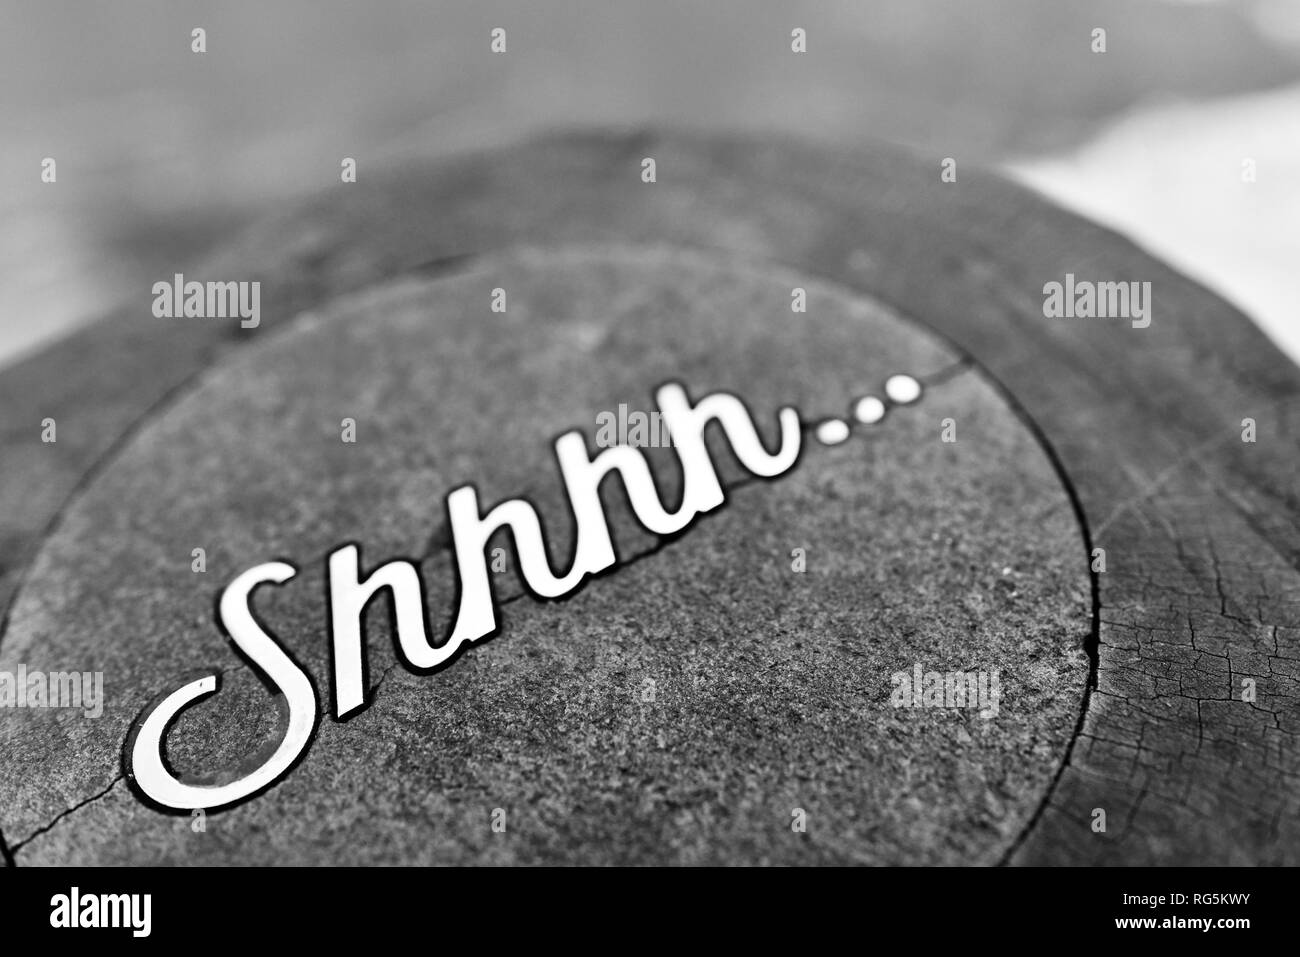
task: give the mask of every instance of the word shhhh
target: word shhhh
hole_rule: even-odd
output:
[[[573,594],[585,580],[613,566],[617,558],[597,489],[607,476],[618,473],[638,523],[657,536],[685,531],[697,517],[721,506],[726,498],[705,442],[705,427],[713,421],[720,425],[737,460],[751,474],[771,478],[790,470],[799,457],[802,435],[798,412],[788,407],[779,410],[780,446],[774,454],[766,451],[745,405],[736,396],[715,392],[692,404],[681,384],[668,383],[656,391],[656,401],[682,467],[682,500],[674,511],[666,510],[644,455],[637,447],[615,446],[590,457],[583,434],[573,430],[557,438],[554,448],[575,524],[574,554],[567,570],[559,575],[551,568],[538,514],[530,503],[519,498],[502,501],[484,515],[474,486],[460,486],[446,497],[459,596],[450,633],[441,644],[432,644],[423,589],[415,564],[402,560],[387,562],[361,580],[358,547],[347,543],[326,556],[335,718],[341,719],[367,706],[361,613],[382,588],[391,591],[399,655],[409,667],[424,672],[450,662],[461,648],[499,632],[498,610],[485,555],[487,543],[498,529],[508,528],[514,539],[521,578],[530,592],[546,600]],[[218,620],[235,645],[274,686],[287,704],[287,726],[278,747],[260,765],[223,784],[190,784],[175,778],[163,760],[163,736],[182,709],[218,690],[219,675],[210,672],[160,697],[136,721],[126,745],[126,766],[136,785],[152,801],[172,810],[215,809],[250,798],[282,778],[308,750],[317,722],[318,704],[310,678],[255,619],[248,599],[259,584],[288,582],[298,570],[284,562],[268,562],[245,571],[225,588],[218,604]]]

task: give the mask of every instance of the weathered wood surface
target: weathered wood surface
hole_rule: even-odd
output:
[[[1297,567],[1295,370],[1237,311],[1122,240],[997,179],[963,169],[958,184],[940,183],[937,160],[880,148],[839,155],[757,140],[721,141],[637,133],[556,136],[499,153],[405,171],[336,190],[247,234],[201,273],[263,280],[263,328],[252,334],[217,324],[159,322],[146,312],[109,319],[0,376],[6,443],[0,478],[7,552],[6,599],[28,578],[0,642],[0,662],[13,662],[16,624],[24,626],[23,655],[59,638],[40,626],[62,607],[38,596],[52,565],[28,566],[43,540],[68,542],[101,480],[131,460],[193,377],[233,350],[252,348],[300,312],[423,264],[450,264],[513,246],[649,244],[717,251],[750,263],[775,263],[865,292],[939,333],[1021,414],[1053,460],[1081,524],[1077,558],[1086,573],[1087,545],[1106,548],[1108,571],[1095,577],[1095,630],[1086,644],[1095,666],[1080,725],[1022,827],[991,856],[1015,863],[1246,863],[1295,861]],[[99,747],[84,756],[97,770],[50,780],[37,801],[24,781],[35,746],[20,720],[5,716],[5,739],[28,759],[6,767],[3,831],[18,858],[71,859],[80,845],[59,836],[74,814],[88,820],[131,800]],[[1117,322],[1044,319],[1041,286],[1068,273],[1153,283],[1155,318],[1145,331]],[[657,157],[660,182],[645,187],[636,176],[641,156]],[[38,423],[47,415],[60,421],[58,446],[41,447]],[[1106,809],[1109,829],[1097,835],[1089,827],[1094,808]],[[1258,420],[1258,442],[1239,440],[1244,417]],[[1241,701],[1241,679],[1257,680],[1257,701]],[[112,858],[112,849],[93,843],[88,854]]]

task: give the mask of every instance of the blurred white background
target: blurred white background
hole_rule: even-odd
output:
[[[294,0],[231,3],[2,0],[0,12],[0,364],[11,362],[125,302],[148,308],[152,281],[169,276],[178,261],[228,239],[261,210],[337,182],[340,157],[355,156],[361,173],[405,158],[503,142],[553,126],[658,124],[711,130],[770,131],[849,147],[875,137],[910,145],[926,156],[997,166],[1056,199],[1117,228],[1243,307],[1292,357],[1300,359],[1300,329],[1290,285],[1300,246],[1300,0],[815,0],[485,2]],[[40,183],[40,162],[47,155],[58,160],[58,185]],[[489,30],[507,28],[508,54],[489,53]],[[789,53],[790,29],[808,30],[808,54]],[[190,29],[206,28],[208,53],[190,53]],[[1093,27],[1107,29],[1107,53],[1090,51]],[[1241,182],[1244,158],[1256,160],[1257,182]]]

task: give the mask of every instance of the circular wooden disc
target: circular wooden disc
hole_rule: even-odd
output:
[[[26,578],[0,641],[0,671],[24,663],[106,671],[110,707],[102,719],[31,710],[5,715],[17,756],[0,774],[3,833],[16,860],[362,859],[912,860],[1095,863],[1283,862],[1295,860],[1294,739],[1296,542],[1294,369],[1232,308],[1121,240],[990,176],[941,184],[935,164],[885,149],[848,157],[771,143],[637,135],[556,138],[339,189],[254,231],[193,276],[263,280],[263,328],[152,319],[146,301],[0,376],[7,444],[0,480],[9,555],[5,597]],[[958,372],[883,424],[871,443],[814,449],[787,484],[738,489],[728,512],[558,606],[518,607],[522,624],[433,679],[389,671],[372,711],[321,736],[300,772],[258,802],[213,818],[203,835],[144,808],[117,778],[121,723],[163,676],[225,656],[207,613],[217,580],[281,551],[312,565],[343,530],[380,550],[415,549],[451,478],[436,449],[457,448],[456,478],[492,467],[494,494],[546,494],[545,437],[620,401],[648,403],[654,376],[728,383],[763,407],[794,400],[808,416],[846,414],[848,402],[923,351]],[[1035,693],[1002,711],[1004,738],[880,706],[891,673],[917,661],[951,669],[962,652],[1001,668]],[[199,766],[245,753],[273,731],[261,688],[234,676],[219,701],[177,724],[176,760]],[[590,328],[535,362],[471,321],[500,280],[480,270],[522,270],[529,261],[537,314],[567,328],[580,301]],[[1044,318],[1042,286],[1067,274],[1153,283],[1152,325]],[[348,483],[334,414],[314,405],[332,395],[372,410],[373,443],[390,443]],[[500,388],[450,417],[428,408],[438,370],[465,372],[497,349],[510,361],[482,377]],[[691,337],[654,348],[675,319],[783,331],[735,354],[721,340],[690,364]],[[321,597],[284,589],[282,620],[309,660],[323,652]],[[791,327],[789,287],[819,288],[839,319],[807,331]],[[864,349],[833,336],[880,312],[855,289],[909,317]],[[804,533],[837,557],[825,580],[789,573],[789,553]],[[622,348],[560,376],[558,360],[613,330],[640,329]],[[466,326],[416,352],[398,344],[428,332],[440,292],[464,307],[442,321]],[[483,833],[492,793],[523,816],[505,844]],[[956,396],[960,456],[943,462],[936,405]],[[920,528],[997,554],[946,565]],[[666,675],[663,714],[633,700],[643,672]],[[815,658],[848,630],[872,648],[869,658]],[[206,581],[188,571],[196,533],[220,555]],[[696,665],[662,645],[698,621]],[[811,812],[807,840],[793,840],[790,804]],[[702,699],[693,682],[703,672],[731,680]],[[192,377],[234,348],[248,350],[195,384]],[[40,445],[39,423],[57,418],[59,443]],[[639,182],[641,157],[657,158],[658,183]],[[271,826],[280,837],[259,852],[246,838]],[[532,261],[494,252],[521,243],[539,247]],[[476,444],[496,429],[510,437],[493,455]],[[554,731],[571,699],[577,710],[567,739]],[[683,295],[673,274],[712,277]],[[323,316],[268,336],[309,307]],[[881,539],[842,533],[881,521]],[[1256,421],[1257,442],[1241,441],[1243,418]],[[1105,549],[1105,572],[1088,572],[1096,548]],[[877,615],[901,607],[914,623]],[[962,430],[965,414],[993,426]]]
[[[575,426],[594,438],[600,411],[648,410],[654,384],[681,380],[695,397],[720,390],[743,396],[772,442],[777,408],[791,403],[811,422],[838,415],[901,372],[930,385],[923,396],[832,447],[810,441],[791,475],[755,485],[716,447],[730,503],[678,538],[658,539],[636,525],[616,486],[605,486],[619,566],[562,603],[527,599],[513,573],[498,576],[504,632],[427,678],[394,669],[386,613],[371,625],[377,704],[341,725],[326,721],[294,775],[263,797],[213,818],[199,835],[119,788],[83,812],[83,828],[51,830],[23,848],[30,861],[350,862],[993,862],[1005,854],[1044,798],[1073,732],[1089,671],[1082,648],[1091,623],[1086,551],[1066,492],[1037,441],[989,383],[931,336],[835,286],[799,274],[655,247],[560,248],[473,260],[440,277],[408,276],[332,301],[261,346],[218,368],[132,440],[72,506],[44,545],[12,615],[7,653],[46,668],[89,659],[110,678],[111,707],[99,721],[30,720],[16,763],[27,770],[18,804],[36,807],[64,781],[112,781],[130,724],[149,700],[198,665],[229,675],[215,703],[187,711],[167,744],[178,773],[213,774],[276,739],[270,699],[206,617],[214,584],[277,554],[303,569],[294,583],[258,598],[260,614],[324,686],[329,667],[322,556],[346,541],[360,542],[368,564],[419,554],[435,633],[446,633],[456,593],[450,551],[436,543],[445,493],[468,480],[487,504],[526,493],[553,531],[556,556],[573,550],[548,437]],[[892,675],[997,673],[997,687],[965,708],[894,707]],[[647,452],[671,500],[679,494],[675,452],[662,446]],[[192,548],[207,547],[208,573],[190,571]],[[496,807],[511,815],[506,838],[489,827]],[[490,312],[492,288],[508,289],[507,313]],[[807,291],[808,313],[791,313],[791,289]],[[343,418],[356,420],[357,442],[339,441]],[[941,441],[943,419],[956,422],[956,442]],[[797,813],[814,822],[807,833],[790,830]]]

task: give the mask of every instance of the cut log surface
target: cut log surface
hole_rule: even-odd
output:
[[[997,178],[963,169],[959,183],[941,183],[937,160],[882,147],[845,156],[779,142],[642,134],[564,135],[342,186],[304,207],[276,215],[191,272],[193,278],[262,281],[262,325],[153,318],[147,300],[0,374],[5,444],[0,480],[5,555],[0,667],[105,672],[105,715],[26,708],[5,713],[0,826],[15,862],[768,862],[1141,864],[1296,863],[1300,617],[1295,368],[1235,309],[1118,237]],[[549,439],[571,427],[594,435],[600,410],[651,409],[653,387],[666,380],[743,395],[771,440],[776,407],[792,403],[809,422],[840,415],[896,372],[922,380],[923,398],[831,447],[806,432],[804,456],[788,477],[752,484],[732,468],[727,505],[672,542],[645,535],[610,493],[620,566],[561,603],[522,598],[512,572],[499,576],[504,631],[432,677],[407,673],[392,654],[386,610],[368,618],[373,707],[341,725],[326,717],[306,761],[267,795],[209,818],[202,833],[143,804],[122,776],[121,744],[144,703],[195,667],[223,670],[224,690],[184,715],[169,736],[169,759],[183,773],[229,767],[275,738],[275,707],[212,622],[212,595],[243,568],[281,556],[301,567],[294,583],[257,593],[258,612],[313,673],[328,707],[322,556],[346,539],[361,543],[367,567],[400,554],[421,557],[436,629],[453,602],[441,501],[454,486],[473,481],[486,502],[525,493],[545,515],[564,515]],[[1153,322],[1044,318],[1043,285],[1065,277],[1152,283]],[[998,714],[891,706],[892,677],[919,664],[933,671],[998,671],[1003,691]],[[673,484],[671,449],[650,455],[661,480]],[[639,181],[644,156],[656,157],[658,183]],[[791,313],[792,288],[808,290],[808,313]],[[357,420],[357,443],[338,441],[343,417]],[[190,572],[192,548],[208,550],[208,572]],[[489,311],[492,288],[507,290],[507,313]],[[39,441],[44,418],[58,421],[58,443]],[[556,555],[568,554],[564,524],[553,521]],[[508,814],[505,835],[489,828],[496,807]]]

